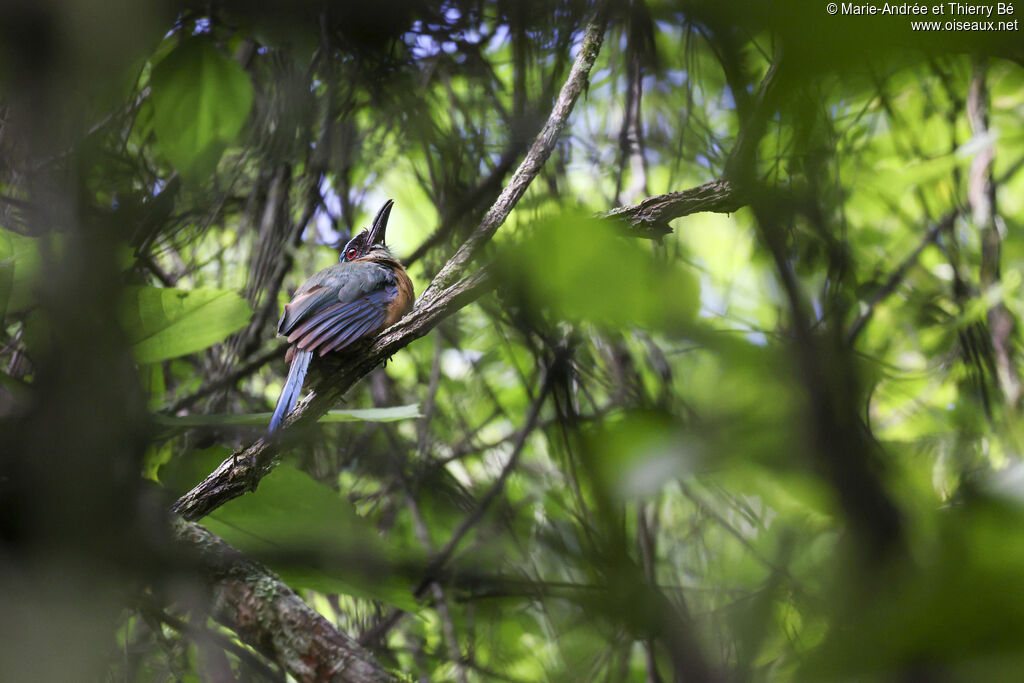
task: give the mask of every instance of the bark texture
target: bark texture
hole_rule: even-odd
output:
[[[211,612],[213,617],[236,633],[240,639],[279,665],[295,679],[304,683],[334,682],[369,683],[385,683],[395,681],[355,640],[340,631],[307,604],[272,571],[250,560],[215,535],[195,524],[177,520],[173,527],[177,539],[196,553],[204,571],[210,580],[213,593]]]

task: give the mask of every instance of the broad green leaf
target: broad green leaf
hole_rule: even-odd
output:
[[[317,482],[304,473],[286,465],[280,465],[260,482],[257,490],[227,503],[202,520],[202,524],[236,548],[269,565],[294,587],[375,599],[408,609],[416,607],[409,588],[416,578],[404,578],[394,565],[393,558],[398,555],[389,544],[383,541],[372,524],[358,515],[345,495]],[[166,461],[160,452],[152,452],[160,483],[176,494],[183,494],[203,479],[232,453],[228,448],[216,446],[200,451],[193,451]],[[423,557],[405,558],[414,566],[422,565]]]
[[[39,269],[39,250],[37,238],[27,237],[11,231],[0,229],[0,321],[7,311],[19,311],[33,304],[32,284]],[[59,246],[59,242],[53,246]]]
[[[342,593],[377,600],[407,609],[415,609],[416,603],[410,592],[410,582],[393,566],[387,547],[372,524],[356,514],[352,505],[339,493],[315,481],[306,474],[282,464],[261,481],[255,492],[232,500],[204,519],[203,524],[233,546],[269,565],[294,587],[314,589],[326,593]]]
[[[566,212],[557,217],[539,222],[523,243],[506,250],[499,262],[503,279],[518,291],[535,310],[546,309],[559,319],[580,320],[618,327],[635,325],[677,329],[692,322],[700,304],[700,287],[697,278],[689,269],[654,259],[637,240],[618,237],[608,222]]]
[[[122,299],[121,318],[139,363],[151,363],[192,353],[206,348],[245,326],[253,314],[247,302],[233,291],[209,289],[187,290],[150,287],[126,288]]]
[[[180,416],[155,415],[155,420],[160,424],[171,427],[180,428],[214,425],[251,425],[260,426],[268,424],[272,413],[227,414],[200,414]],[[417,404],[384,408],[344,410],[332,410],[320,418],[318,422],[331,423],[364,421],[369,422],[391,422],[422,417]]]
[[[154,67],[151,78],[152,121],[158,148],[185,178],[198,182],[213,171],[225,148],[238,134],[247,118],[253,102],[253,88],[248,76],[236,62],[223,54],[204,36],[187,39]]]

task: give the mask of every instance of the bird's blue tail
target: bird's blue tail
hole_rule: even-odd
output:
[[[290,366],[289,373],[268,428],[268,433],[274,432],[280,425],[285,416],[292,410],[297,402],[313,353],[312,351],[298,350],[295,354]]]

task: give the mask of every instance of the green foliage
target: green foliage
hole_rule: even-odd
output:
[[[414,609],[416,605],[400,572],[399,558],[382,540],[370,522],[355,514],[352,505],[335,491],[292,467],[281,465],[261,481],[257,491],[228,503],[204,520],[204,526],[250,557],[262,561],[279,573],[296,589],[309,588],[325,593],[353,595],[365,599],[377,600],[407,609]],[[183,462],[166,465],[160,472],[160,481],[182,493],[203,478],[231,452],[222,448],[211,448]],[[406,561],[419,561],[414,556]]]
[[[244,327],[253,313],[245,301],[233,291],[209,289],[186,290],[154,287],[133,287],[125,289],[120,310],[122,323],[127,331],[136,359],[141,363],[153,363],[202,350]]]
[[[33,300],[34,279],[38,276],[39,256],[37,240],[9,231],[0,229],[0,314],[26,309]],[[0,315],[0,321],[5,319]]]
[[[840,613],[846,622],[841,630],[833,629],[805,664],[802,677],[815,680],[875,676],[923,661],[939,663],[958,673],[962,680],[1012,681],[1024,659],[1024,650],[1018,637],[1024,630],[1024,611],[1019,601],[1006,599],[1017,590],[1024,556],[1020,551],[1024,518],[1018,502],[977,501],[964,509],[953,509],[940,516],[933,545],[911,565],[903,565],[878,578],[876,585],[861,585],[854,580],[844,591]]]
[[[499,230],[467,268],[490,267],[492,287],[356,382],[333,411],[272,438],[266,478],[200,521],[251,559],[266,564],[344,634],[362,638],[382,665],[408,680],[523,681],[1012,681],[1024,665],[1024,536],[1020,487],[1024,418],[1012,384],[1021,372],[1024,251],[1024,70],[1014,32],[913,33],[897,18],[828,16],[805,3],[781,2],[768,13],[744,4],[631,0],[607,5],[610,21],[599,58],[552,154]],[[366,13],[358,3],[185,6],[131,56],[81,25],[80,16],[118,16],[116,5],[43,7],[12,27],[29,37],[0,44],[0,551],[4,677],[28,681],[41,664],[69,662],[47,680],[68,680],[105,668],[111,681],[280,679],[261,667],[271,634],[216,626],[204,575],[166,535],[166,507],[220,464],[261,438],[287,372],[273,324],[297,285],[338,258],[337,243],[367,223],[386,196],[396,200],[387,243],[408,264],[418,295],[481,221],[549,115],[596,3],[451,0],[442,6],[400,0]],[[732,213],[710,212],[698,197],[656,242],[595,214],[740,176]],[[315,359],[304,392],[345,374],[348,352]],[[116,106],[104,104],[127,75],[134,84]],[[756,159],[733,156],[752,135]],[[991,185],[976,190],[992,154]],[[102,51],[113,68],[84,59]]]
[[[342,410],[330,410],[316,421],[323,423],[376,422],[391,422],[422,417],[417,404],[385,408]],[[234,414],[208,414],[180,416],[156,416],[158,424],[179,429],[198,426],[225,425],[268,425],[272,413],[266,413]]]
[[[237,62],[221,53],[205,36],[187,38],[153,67],[150,81],[151,93],[149,101],[152,111],[152,125],[158,149],[185,178],[200,183],[213,171],[225,149],[238,135],[251,110],[254,94],[249,77]]]
[[[620,329],[633,325],[678,331],[693,320],[699,307],[700,293],[698,280],[685,266],[652,259],[650,251],[637,241],[615,236],[608,223],[571,213],[565,213],[531,224],[529,234],[522,243],[503,252],[503,274],[525,297],[524,305],[531,310],[549,309],[553,319],[585,321]]]

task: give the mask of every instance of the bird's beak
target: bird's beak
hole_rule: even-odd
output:
[[[392,199],[388,199],[378,212],[370,228],[368,241],[370,245],[380,244],[384,243],[387,224],[394,202]]]

